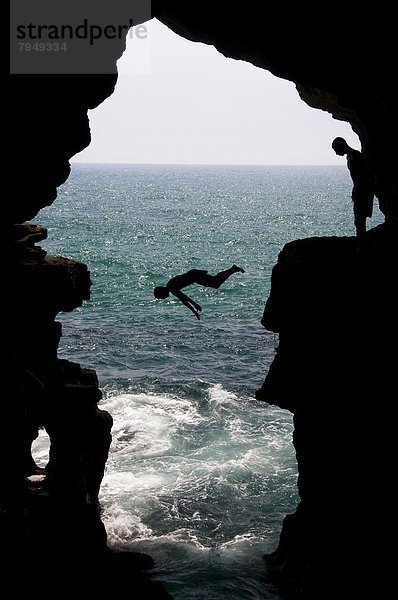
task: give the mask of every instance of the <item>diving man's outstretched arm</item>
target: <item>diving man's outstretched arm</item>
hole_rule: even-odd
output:
[[[177,290],[172,292],[172,294],[178,298],[185,306],[191,310],[198,320],[200,320],[200,316],[198,311],[202,310],[201,306],[194,301],[185,294],[179,290]]]

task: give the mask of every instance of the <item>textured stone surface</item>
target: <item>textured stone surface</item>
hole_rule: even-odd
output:
[[[6,297],[5,312],[12,326],[7,329],[5,368],[5,400],[2,411],[5,425],[1,435],[5,459],[1,480],[0,509],[0,547],[3,560],[3,585],[10,572],[13,592],[28,593],[39,572],[50,574],[52,585],[62,580],[62,592],[92,594],[117,593],[122,596],[143,594],[150,599],[158,600],[171,598],[162,588],[153,582],[146,571],[154,566],[149,556],[133,553],[120,554],[109,551],[104,525],[101,520],[98,496],[111,441],[112,416],[97,406],[102,396],[95,371],[57,357],[58,344],[61,336],[61,325],[54,320],[59,311],[71,311],[90,297],[90,278],[86,265],[61,257],[50,257],[35,243],[46,238],[46,230],[40,226],[24,222],[13,227],[7,240],[8,257],[11,264],[11,286]],[[50,437],[50,459],[45,469],[39,469],[32,458],[31,445],[43,426]],[[17,571],[24,574],[20,580],[14,579]]]
[[[47,235],[41,227],[23,223],[55,200],[57,187],[70,175],[69,159],[91,142],[87,110],[96,107],[113,92],[117,78],[115,64],[125,48],[124,40],[114,40],[104,58],[104,75],[11,75],[10,154],[13,160],[12,199],[5,202],[5,261],[12,278],[6,278],[6,398],[5,415],[7,459],[4,467],[6,531],[3,544],[10,544],[16,531],[26,546],[28,558],[35,548],[44,556],[48,545],[67,549],[64,554],[103,552],[107,540],[97,511],[96,498],[109,445],[111,418],[96,407],[100,395],[94,373],[56,358],[61,328],[54,320],[58,312],[78,307],[89,295],[90,278],[85,266],[62,257],[48,257],[36,244]],[[355,255],[353,239],[304,240],[286,247],[274,272],[271,295],[263,321],[269,329],[280,332],[280,350],[258,397],[295,411],[295,443],[299,465],[299,486],[302,502],[296,516],[287,519],[273,566],[295,598],[322,569],[315,560],[324,557],[324,564],[346,566],[358,551],[366,570],[368,563],[363,548],[368,546],[357,505],[364,496],[360,487],[367,484],[367,510],[374,504],[381,515],[381,528],[388,529],[383,508],[388,503],[379,486],[379,469],[373,460],[374,415],[367,406],[389,406],[395,366],[388,344],[395,338],[396,297],[390,283],[396,275],[394,229],[378,229],[368,235],[370,255],[360,263]],[[339,6],[323,11],[301,5],[265,7],[251,2],[236,6],[227,1],[191,3],[174,0],[152,0],[153,14],[181,36],[213,45],[227,57],[244,60],[294,82],[301,97],[312,106],[329,111],[335,118],[350,121],[377,176],[379,204],[389,222],[397,219],[398,171],[395,16],[381,4],[350,17]],[[46,493],[32,494],[26,490],[25,475],[35,469],[30,454],[30,444],[42,424],[47,426],[53,440],[48,482],[57,502],[49,507]],[[117,0],[102,7],[112,22],[127,20],[132,6],[128,0]],[[383,418],[384,435],[376,436],[377,460],[390,454],[391,420]],[[94,22],[98,3],[86,7],[86,17]],[[372,528],[371,548],[377,548],[380,541]],[[336,580],[336,570],[325,575]],[[324,588],[315,597],[325,597]],[[61,504],[67,498],[68,510]]]
[[[10,260],[12,267],[11,289],[6,299],[7,315],[12,326],[8,328],[6,340],[8,372],[12,375],[10,385],[13,401],[6,405],[13,423],[13,438],[21,440],[21,450],[12,454],[7,462],[6,470],[10,480],[23,482],[26,475],[36,469],[30,455],[30,444],[37,435],[38,427],[45,426],[51,438],[51,469],[53,489],[63,486],[62,477],[67,473],[67,487],[78,489],[80,498],[86,498],[87,494],[85,483],[87,477],[94,481],[99,476],[91,471],[94,467],[93,446],[99,447],[98,432],[102,430],[104,448],[98,452],[103,458],[103,464],[96,466],[102,475],[110,440],[111,417],[104,421],[108,424],[106,432],[97,403],[102,398],[95,372],[57,358],[57,351],[61,333],[61,325],[53,319],[59,311],[72,311],[90,296],[90,278],[86,265],[61,257],[48,257],[42,249],[34,244],[46,237],[46,230],[38,225],[24,223],[13,228],[15,240],[8,240]],[[94,496],[91,501],[98,502]]]
[[[212,3],[206,1],[194,5],[176,0],[153,0],[152,4],[155,15],[177,33],[192,40],[214,45],[224,56],[247,61],[270,71],[275,75],[294,82],[302,99],[311,106],[330,112],[335,118],[348,121],[361,139],[364,153],[368,156],[379,182],[382,210],[397,217],[398,173],[398,129],[395,114],[398,97],[394,80],[391,76],[395,69],[394,17],[388,7],[378,8],[368,13],[364,11],[359,15],[331,7],[326,17],[311,6],[271,6],[269,11],[260,9],[257,3],[247,3],[234,10],[227,2]],[[332,140],[325,140],[325,144],[330,144]]]
[[[398,157],[396,107],[397,93],[393,74],[395,70],[395,18],[388,7],[362,13],[359,19],[330,9],[327,17],[302,5],[290,8],[273,6],[271,13],[264,12],[257,3],[247,3],[238,9],[232,9],[229,2],[219,1],[216,6],[209,0],[194,4],[175,0],[152,0],[152,14],[175,31],[191,40],[212,44],[227,57],[247,61],[295,83],[302,98],[312,106],[331,112],[336,118],[348,121],[360,137],[364,152],[369,158],[378,177],[383,210],[397,215],[398,176],[396,167]],[[40,208],[54,202],[57,187],[68,177],[70,158],[89,144],[91,135],[86,111],[97,106],[113,91],[117,79],[115,63],[125,49],[125,40],[114,40],[109,45],[109,56],[105,67],[109,74],[54,76],[17,75],[11,78],[12,109],[13,113],[11,143],[28,187],[7,206],[7,222],[20,222],[34,217]],[[126,0],[119,0],[106,7],[112,22],[123,22],[131,16],[131,4]],[[87,17],[95,23],[96,3],[91,2],[92,8],[86,7]]]
[[[368,231],[365,251],[358,256],[355,238],[315,238],[296,241],[285,246],[273,271],[271,295],[266,305],[262,323],[270,330],[279,332],[279,351],[256,398],[288,409],[294,413],[294,440],[299,472],[298,484],[301,501],[299,510],[285,521],[279,549],[270,559],[288,592],[295,598],[299,589],[306,593],[316,588],[317,578],[332,582],[329,589],[339,590],[360,589],[361,570],[374,570],[366,579],[368,585],[377,584],[377,574],[383,563],[368,549],[380,547],[391,518],[384,508],[388,498],[388,484],[380,481],[380,474],[393,472],[395,422],[384,415],[395,387],[396,340],[398,333],[398,292],[394,281],[398,268],[397,226],[384,225]],[[377,526],[368,524],[370,514],[377,518]],[[319,586],[319,598],[326,592]]]

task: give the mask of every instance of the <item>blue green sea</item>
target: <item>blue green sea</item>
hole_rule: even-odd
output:
[[[292,419],[290,413],[255,400],[254,391],[261,386],[275,352],[278,339],[259,324],[270,287],[271,271],[284,244],[294,239],[328,235],[354,235],[350,178],[346,167],[115,165],[73,164],[70,179],[61,187],[55,204],[41,211],[35,221],[48,228],[48,240],[42,244],[49,254],[70,257],[88,265],[92,282],[91,299],[71,313],[58,315],[64,329],[58,355],[97,370],[103,393],[102,407],[114,417],[113,440],[100,498],[110,546],[149,553],[157,563],[154,575],[177,600],[254,600],[279,598],[276,589],[268,582],[262,556],[276,548],[284,514],[294,511],[298,498],[296,488],[297,469],[292,441]],[[236,263],[247,272],[235,274],[218,290],[193,286],[185,291],[204,308],[200,322],[177,299],[155,300],[152,288],[191,268],[207,269],[212,275]],[[36,460],[45,465],[47,446],[44,431],[35,443]],[[383,222],[376,205],[372,225]]]

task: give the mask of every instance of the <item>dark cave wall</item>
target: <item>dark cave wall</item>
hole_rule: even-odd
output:
[[[357,482],[368,477],[362,461],[369,461],[372,419],[362,412],[360,421],[355,420],[363,402],[388,402],[392,380],[391,354],[386,350],[396,326],[396,305],[390,284],[396,272],[394,223],[398,207],[396,93],[393,76],[395,72],[394,17],[381,7],[350,22],[337,6],[324,15],[299,5],[297,9],[284,6],[266,9],[255,1],[236,7],[228,3],[152,1],[153,14],[181,36],[215,46],[224,56],[246,61],[296,83],[300,96],[310,105],[330,112],[334,117],[350,122],[373,166],[379,184],[379,203],[390,225],[370,239],[375,258],[358,264],[353,254],[353,241],[311,242],[291,246],[283,252],[273,277],[272,291],[264,319],[265,327],[280,332],[281,348],[258,397],[295,412],[295,444],[299,467],[299,487],[302,503],[296,516],[288,520],[274,561],[275,571],[291,583],[293,591],[308,588],[309,564],[315,566],[314,547],[329,557],[328,540],[336,551],[348,530],[348,545],[342,554],[345,562],[365,543],[355,505],[361,502]],[[117,78],[115,63],[124,50],[124,39],[110,44],[104,75],[11,75],[10,142],[13,163],[12,198],[6,202],[6,255],[12,271],[8,318],[11,333],[8,369],[14,403],[12,414],[15,452],[5,467],[9,498],[13,499],[30,468],[29,450],[39,425],[47,425],[54,446],[48,475],[53,496],[68,497],[68,506],[61,502],[59,524],[72,504],[86,507],[76,518],[85,534],[81,549],[104,548],[105,539],[95,504],[110,441],[111,417],[96,408],[101,395],[95,373],[57,359],[57,348],[61,332],[54,320],[59,310],[71,310],[89,296],[89,275],[85,266],[66,259],[47,257],[36,245],[46,234],[22,223],[36,216],[40,209],[55,201],[57,187],[67,179],[70,170],[69,159],[91,142],[87,110],[96,107],[113,92]],[[113,21],[128,19],[133,2],[119,0],[106,7]],[[342,427],[341,415],[335,412],[336,395],[344,388],[348,409],[348,425]],[[304,353],[299,341],[304,314],[308,343]],[[373,480],[367,508],[370,512],[378,494]],[[57,543],[50,521],[43,543]],[[325,474],[319,470],[319,450],[331,470]],[[363,385],[362,376],[365,371],[373,372],[370,386]],[[381,439],[377,457],[381,460],[388,449]],[[343,353],[339,345],[348,327],[350,333]],[[327,394],[323,390],[325,379],[334,381]],[[95,18],[97,5],[93,2],[90,15]],[[384,32],[375,42],[375,29]],[[368,330],[369,319],[374,324],[370,337]],[[385,496],[376,504],[381,510]],[[340,536],[331,530],[334,523]],[[347,317],[345,302],[351,307]]]
[[[224,56],[246,61],[296,83],[300,95],[310,105],[330,112],[334,117],[348,121],[360,138],[364,152],[368,155],[378,179],[382,197],[382,208],[388,215],[397,213],[398,179],[397,171],[398,147],[398,127],[394,113],[398,98],[394,83],[395,61],[395,47],[394,16],[385,8],[350,18],[337,8],[321,15],[301,5],[297,8],[272,7],[267,14],[256,1],[234,9],[228,2],[203,2],[195,4],[177,1],[152,0],[152,14],[180,35],[192,40],[214,45]],[[29,186],[23,188],[8,206],[7,222],[11,223],[33,218],[40,208],[54,201],[57,188],[69,175],[69,159],[89,144],[90,138],[87,110],[94,108],[112,93],[116,80],[116,61],[124,51],[125,40],[109,40],[109,51],[101,50],[101,60],[106,62],[103,75],[78,75],[56,76],[20,75],[11,77],[11,148],[17,171],[22,164],[24,177]],[[136,3],[118,0],[106,7],[110,22],[126,22],[135,10]],[[97,3],[87,4],[85,15],[95,22]]]
[[[394,275],[398,270],[397,224],[382,224],[366,233],[366,252],[358,254],[356,239],[349,237],[310,238],[291,242],[282,249],[272,273],[271,292],[265,307],[262,323],[267,329],[279,333],[279,348],[262,386],[256,393],[257,399],[289,410],[295,415],[293,441],[297,456],[300,503],[297,512],[285,519],[279,549],[267,559],[280,579],[287,598],[360,598],[369,594],[365,586],[380,586],[375,597],[383,597],[382,589],[389,579],[378,581],[386,557],[382,551],[385,536],[395,519],[387,508],[390,492],[390,473],[395,472],[395,419],[391,417],[391,400],[396,391],[396,353],[394,347],[398,332],[398,296]]]
[[[70,171],[69,159],[89,145],[91,138],[87,111],[96,107],[113,92],[117,79],[116,73],[106,75],[30,75],[16,75],[11,77],[11,106],[14,116],[10,143],[14,165],[11,185],[17,188],[17,194],[6,208],[6,219],[10,225],[34,218],[40,209],[51,204],[55,200],[58,187],[68,178]],[[24,186],[20,185],[22,177],[25,182]]]
[[[155,16],[180,35],[192,40],[214,45],[225,56],[249,62],[280,77],[294,82],[302,99],[311,106],[330,112],[335,118],[349,122],[360,138],[363,150],[370,159],[379,183],[381,208],[386,214],[397,216],[398,178],[398,126],[394,115],[398,100],[394,78],[395,48],[394,15],[385,6],[367,13],[363,8],[360,16],[353,11],[349,15],[337,6],[330,6],[325,14],[317,13],[314,7],[273,5],[260,11],[258,2],[250,2],[235,9],[225,3],[217,3],[217,8],[208,2],[193,5],[177,1],[163,2],[155,0],[152,4]],[[330,144],[332,140],[325,140],[325,144]]]

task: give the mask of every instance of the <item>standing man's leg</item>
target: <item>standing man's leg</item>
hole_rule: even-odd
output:
[[[362,251],[366,237],[366,214],[365,214],[357,209],[356,210],[354,205],[354,222],[356,230],[357,244],[358,251]]]

